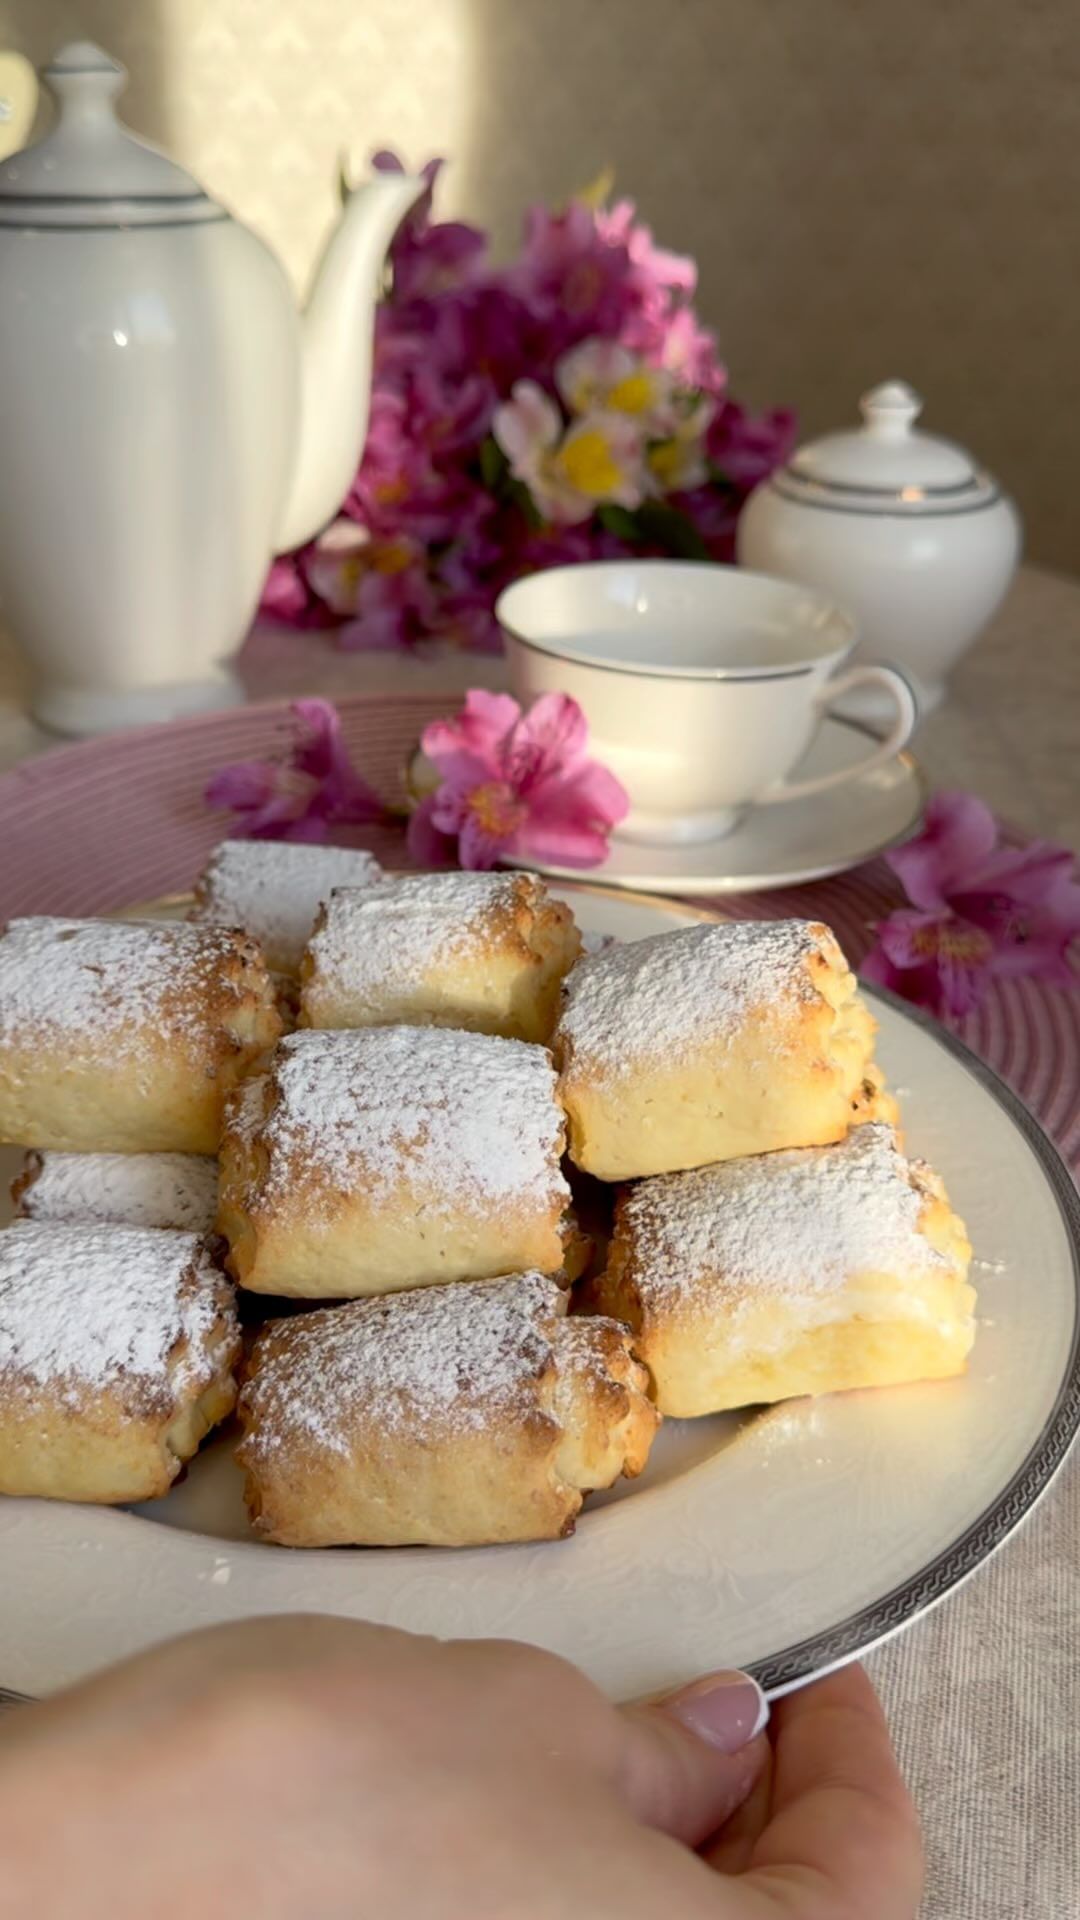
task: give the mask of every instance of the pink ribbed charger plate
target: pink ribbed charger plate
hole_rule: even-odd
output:
[[[943,1170],[978,1249],[981,1329],[967,1378],[884,1395],[844,1394],[711,1421],[666,1423],[642,1482],[598,1500],[571,1542],[430,1556],[413,1549],[285,1555],[251,1540],[227,1433],[210,1445],[165,1501],[133,1513],[0,1500],[0,1680],[25,1693],[45,1692],[165,1633],[251,1613],[315,1607],[431,1633],[524,1637],[573,1659],[618,1698],[652,1691],[701,1671],[718,1656],[752,1665],[765,1688],[780,1692],[908,1626],[985,1563],[1048,1488],[1080,1423],[1080,1208],[1066,1172],[1022,1106],[932,1023],[880,1004],[880,1060],[903,1102],[914,1146]],[[277,703],[59,751],[0,779],[0,913],[99,912],[185,890],[224,825],[201,802],[208,776],[226,761],[271,754],[285,735],[287,708]],[[1005,1069],[1061,1134],[1079,1047],[1075,1004],[1014,988],[972,1025],[969,1037]],[[867,924],[891,903],[887,868],[869,868],[823,884],[717,903],[727,915],[817,915],[832,921],[854,958],[864,948]],[[365,775],[394,800],[407,750],[428,717],[456,702],[425,697],[344,700],[345,737]],[[623,893],[581,898],[583,924],[622,921],[622,937],[639,938],[673,919],[661,902]],[[369,842],[391,865],[405,858],[401,832],[387,828]]]
[[[0,918],[33,913],[96,914],[189,888],[207,853],[227,828],[227,820],[207,810],[202,795],[210,776],[227,761],[271,756],[289,737],[288,704],[277,700],[59,749],[29,761],[0,779]],[[1076,1169],[1080,1167],[1080,1114],[1075,1093],[1080,1080],[1080,995],[1046,989],[1037,982],[1009,981],[995,988],[985,1003],[959,1030],[970,1047],[1012,1085]],[[854,963],[866,952],[872,923],[902,898],[885,862],[877,861],[814,885],[743,896],[726,895],[713,904],[726,915],[743,918],[795,915],[821,918],[833,926]],[[403,761],[427,721],[456,705],[456,696],[351,696],[338,701],[347,743],[364,776],[390,801],[401,800]],[[340,837],[368,846],[390,864],[407,864],[402,835],[396,828],[346,830]],[[602,869],[587,877],[603,883]]]

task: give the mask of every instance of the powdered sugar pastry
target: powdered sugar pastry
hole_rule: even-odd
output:
[[[385,878],[377,887],[335,889],[324,924],[311,942],[311,954],[319,976],[356,995],[391,984],[411,986],[428,970],[481,943],[498,916],[511,916],[524,895],[536,886],[518,874],[454,873]]]
[[[872,1272],[900,1278],[947,1262],[918,1229],[925,1198],[912,1183],[910,1167],[888,1126],[870,1124],[857,1127],[838,1145],[771,1153],[648,1180],[629,1192],[622,1215],[635,1243],[635,1263],[654,1300],[666,1294],[688,1298],[714,1275],[724,1290],[799,1295],[838,1289],[855,1274]]]
[[[288,842],[225,840],[215,849],[199,886],[192,920],[243,927],[264,945],[270,965],[293,970],[298,965],[319,907],[337,887],[366,887],[381,880],[383,871],[373,856],[363,850]]]
[[[557,1038],[570,1041],[575,1064],[616,1068],[651,1057],[682,1058],[726,1031],[734,1033],[753,1009],[794,1013],[817,993],[805,963],[815,953],[835,964],[841,959],[833,935],[816,923],[800,921],[715,923],[682,929],[612,948],[579,963],[568,976]]]
[[[274,1344],[259,1349],[257,1367],[244,1390],[243,1404],[254,1425],[244,1444],[247,1451],[268,1451],[297,1437],[346,1456],[361,1425],[381,1429],[407,1426],[436,1438],[524,1414],[535,1405],[534,1382],[554,1361],[552,1334],[566,1299],[554,1280],[532,1272],[489,1283],[459,1283],[357,1302],[309,1314],[274,1329]]]
[[[218,1167],[214,1158],[173,1152],[125,1154],[48,1151],[27,1156],[30,1179],[20,1202],[26,1217],[53,1222],[114,1222],[140,1227],[161,1227],[205,1233],[212,1227],[217,1205]]]
[[[114,1055],[136,1054],[163,1033],[198,1043],[206,1038],[208,1002],[230,987],[228,972],[240,955],[255,955],[224,928],[164,924],[42,918],[12,920],[0,940],[0,1044],[25,1046],[30,1039],[56,1045],[71,1039],[82,1049]]]
[[[296,1167],[311,1162],[342,1188],[354,1185],[358,1175],[393,1198],[405,1179],[425,1190],[432,1206],[458,1207],[463,1195],[479,1197],[485,1205],[522,1198],[570,1197],[557,1165],[562,1145],[562,1115],[555,1099],[555,1076],[547,1050],[519,1041],[447,1029],[394,1027],[337,1032],[306,1030],[285,1039],[277,1050],[273,1072],[278,1097],[267,1121],[265,1137],[270,1151],[269,1187],[293,1185]]]
[[[213,1376],[205,1345],[224,1317],[232,1318],[232,1294],[195,1234],[114,1226],[86,1227],[20,1222],[0,1233],[0,1372],[56,1390],[73,1403],[96,1391],[115,1388],[133,1400],[171,1403]]]

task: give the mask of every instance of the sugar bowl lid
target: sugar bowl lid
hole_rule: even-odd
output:
[[[116,117],[115,102],[127,79],[125,68],[92,42],[82,41],[65,46],[42,71],[57,103],[57,120],[41,141],[8,157],[0,166],[0,225],[27,228],[125,227],[199,222],[224,216],[189,173],[124,127]]]
[[[970,511],[989,505],[1001,496],[997,483],[954,443],[915,429],[923,402],[908,384],[895,379],[875,387],[859,400],[864,423],[859,429],[827,435],[801,448],[773,479],[775,489],[788,498],[837,510],[911,517]]]

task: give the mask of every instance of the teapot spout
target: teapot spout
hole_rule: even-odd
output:
[[[276,551],[287,552],[311,539],[332,519],[348,492],[361,457],[368,425],[375,311],[386,252],[402,220],[426,188],[423,178],[386,172],[352,191],[319,263],[301,326],[301,408],[298,439],[286,508],[276,541]]]

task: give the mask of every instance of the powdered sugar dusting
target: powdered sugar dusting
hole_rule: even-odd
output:
[[[430,1195],[430,1207],[452,1212],[472,1197],[491,1207],[504,1201],[563,1202],[570,1196],[558,1168],[563,1132],[551,1060],[545,1049],[522,1042],[449,1029],[393,1027],[326,1032],[308,1029],[283,1040],[275,1054],[273,1072],[277,1095],[263,1135],[270,1154],[269,1188],[294,1189],[296,1167],[313,1164],[335,1185],[350,1189],[360,1176],[375,1202],[381,1193],[397,1205],[404,1179]]]
[[[567,978],[556,1042],[569,1041],[575,1064],[616,1068],[652,1057],[681,1058],[698,1051],[704,1038],[712,1045],[724,1035],[734,1035],[750,1013],[759,1009],[792,1016],[818,993],[806,963],[816,953],[835,964],[841,959],[833,935],[815,922],[789,921],[710,924],[685,928],[607,950],[578,964]],[[777,1044],[783,1044],[778,1023]]]
[[[67,1405],[79,1405],[88,1394],[108,1389],[121,1391],[129,1405],[150,1403],[166,1412],[207,1383],[216,1369],[206,1349],[211,1336],[224,1325],[235,1328],[232,1291],[213,1264],[198,1234],[114,1226],[97,1227],[21,1222],[0,1233],[0,1374],[55,1391]]]
[[[218,1168],[214,1158],[170,1152],[123,1155],[49,1151],[27,1155],[26,1172],[16,1184],[16,1189],[28,1182],[17,1196],[21,1215],[32,1220],[55,1222],[111,1222],[146,1228],[161,1228],[205,1232],[213,1225],[217,1202]]]
[[[0,940],[0,1045],[24,1047],[30,1042],[59,1046],[70,1040],[85,1054],[111,1059],[136,1054],[159,1045],[163,1035],[197,1050],[205,1046],[209,1004],[219,1003],[239,959],[254,958],[254,951],[226,929],[163,923],[36,918],[11,920]]]
[[[897,1278],[950,1264],[918,1230],[925,1197],[912,1182],[912,1169],[887,1125],[858,1126],[839,1145],[776,1152],[643,1181],[623,1200],[620,1233],[632,1243],[634,1277],[649,1305],[708,1303],[710,1293],[801,1296],[837,1290],[859,1273],[878,1273]]]
[[[566,1300],[555,1280],[531,1272],[488,1283],[457,1283],[351,1303],[273,1325],[258,1343],[240,1405],[247,1429],[243,1450],[252,1458],[301,1443],[349,1457],[368,1434],[408,1429],[432,1444],[458,1433],[521,1417],[537,1406],[535,1383],[554,1363],[552,1337]]]
[[[382,879],[382,869],[372,855],[362,850],[291,842],[225,840],[214,851],[197,887],[197,900],[190,917],[195,921],[244,927],[262,945],[268,964],[279,971],[296,972],[319,908],[336,887],[365,887]]]
[[[311,942],[310,953],[318,985],[363,999],[389,987],[414,988],[429,969],[481,948],[499,918],[510,919],[520,905],[532,904],[541,889],[531,876],[469,872],[387,878],[371,888],[335,890],[328,904],[325,921]]]

